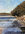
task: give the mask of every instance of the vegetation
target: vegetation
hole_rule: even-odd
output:
[[[10,15],[10,13],[0,13],[0,15]]]
[[[25,27],[20,27],[23,33],[24,31],[25,33]]]
[[[14,17],[16,14],[16,16],[20,16],[25,15],[25,1],[19,5],[12,11],[11,12],[11,13]]]

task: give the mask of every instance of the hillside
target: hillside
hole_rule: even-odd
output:
[[[0,15],[10,15],[10,13],[0,13]]]
[[[17,15],[15,16],[20,16],[25,15],[25,1],[23,2],[19,5],[12,11],[11,12],[11,13],[13,16]]]

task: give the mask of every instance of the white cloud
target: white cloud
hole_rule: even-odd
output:
[[[23,1],[25,0],[21,0],[19,1]]]
[[[3,9],[3,7],[4,6],[0,5],[0,9]]]
[[[0,13],[2,13],[3,11],[3,13],[7,11],[8,11],[8,9],[4,9],[4,6],[0,5]]]

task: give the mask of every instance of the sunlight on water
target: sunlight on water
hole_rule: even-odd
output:
[[[14,17],[0,17],[1,20],[2,18],[2,21],[0,21],[0,27],[7,27],[12,26],[13,21],[11,21],[9,19],[17,19]],[[3,21],[3,19],[7,19],[6,20]],[[6,21],[8,18],[9,21]]]
[[[3,30],[2,34],[4,34],[6,32],[21,32],[23,31],[19,28],[17,27],[13,28],[8,28]]]
[[[4,20],[0,21],[0,27],[2,27],[3,28],[2,33],[3,34],[8,31],[18,32],[23,31],[21,29],[17,27],[13,28],[8,28],[6,27],[10,27],[14,25],[12,23],[15,21],[9,21],[11,20],[7,21],[6,20],[2,21]],[[15,18],[11,18],[12,19],[17,19]],[[10,19],[10,18],[9,18],[9,19]]]
[[[7,27],[12,26],[13,21],[4,21],[0,22],[0,27]]]

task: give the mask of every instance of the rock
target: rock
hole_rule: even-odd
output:
[[[18,21],[14,21],[13,23],[13,27],[20,27],[21,25]]]

